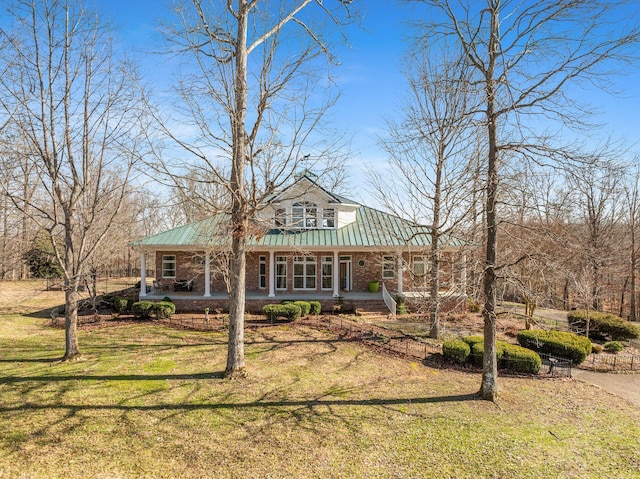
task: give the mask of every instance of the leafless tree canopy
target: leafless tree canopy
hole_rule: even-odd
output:
[[[637,26],[622,19],[621,2],[576,0],[569,2],[550,0],[527,3],[504,0],[488,0],[481,2],[469,2],[462,0],[425,0],[420,2],[430,7],[431,21],[422,24],[425,45],[431,46],[445,41],[462,49],[468,63],[472,68],[471,85],[478,93],[480,102],[468,112],[485,125],[487,138],[485,216],[485,261],[483,278],[485,333],[485,354],[483,378],[480,393],[483,398],[494,400],[497,396],[497,364],[495,350],[495,309],[498,264],[498,227],[500,223],[499,204],[501,179],[508,160],[531,160],[540,164],[562,165],[575,154],[575,149],[563,144],[560,138],[540,128],[541,120],[552,123],[556,130],[568,129],[579,130],[589,123],[589,109],[570,96],[568,88],[587,83],[606,88],[616,69],[634,62],[640,33]]]
[[[178,161],[170,161],[170,150],[164,149],[156,168],[173,179],[173,185],[183,190],[182,197],[196,196],[193,202],[212,212],[229,212],[231,220],[230,287],[231,294],[229,347],[226,372],[228,376],[243,373],[244,363],[243,334],[246,242],[251,232],[249,221],[268,196],[279,191],[290,182],[300,165],[318,170],[330,169],[340,158],[334,154],[342,143],[339,135],[322,130],[325,112],[336,101],[327,67],[332,64],[331,45],[341,35],[341,25],[351,17],[351,1],[324,2],[317,0],[243,0],[224,2],[192,0],[175,4],[176,23],[166,26],[164,33],[172,52],[183,61],[175,91],[178,99],[172,106],[176,113],[170,123],[159,110],[156,115],[162,132],[177,151]],[[219,195],[209,198],[199,193],[211,190],[211,186],[184,189],[199,182],[212,186]]]
[[[20,185],[36,180],[33,194],[24,187],[15,188],[8,192],[14,205],[50,235],[57,259],[64,272],[66,299],[67,359],[79,356],[75,327],[77,320],[77,292],[90,261],[94,260],[117,221],[121,207],[128,193],[128,184],[133,165],[142,153],[141,137],[136,136],[142,119],[135,67],[128,60],[116,61],[109,26],[101,22],[97,13],[86,9],[80,2],[59,0],[33,2],[17,0],[11,6],[10,13],[14,22],[10,30],[0,30],[0,37],[4,47],[0,53],[0,113],[4,125],[5,151],[10,157],[31,168],[28,179],[23,169],[9,169],[4,171],[11,176],[9,183]]]

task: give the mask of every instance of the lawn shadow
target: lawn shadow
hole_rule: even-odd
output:
[[[89,405],[75,404],[38,404],[30,403],[14,406],[0,407],[0,413],[5,413],[21,411],[48,410],[61,410],[86,411],[97,410],[144,411],[186,411],[233,409],[278,408],[297,408],[302,407],[310,409],[317,407],[360,406],[392,406],[414,404],[426,404],[475,401],[479,399],[476,393],[470,394],[460,394],[443,396],[400,398],[343,399],[310,399],[265,401],[204,403],[190,404],[164,404],[142,405],[110,404],[93,404]],[[216,373],[213,375],[222,377],[222,373]],[[160,379],[165,376],[155,376],[154,378]]]

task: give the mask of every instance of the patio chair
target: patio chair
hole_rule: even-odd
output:
[[[157,280],[153,281],[154,292],[156,293],[160,293],[166,291],[164,290],[168,291],[169,289],[168,285],[164,285],[161,281]]]

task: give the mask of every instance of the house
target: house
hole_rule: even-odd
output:
[[[246,279],[246,304],[249,311],[258,310],[265,304],[291,299],[319,300],[326,311],[338,302],[370,310],[388,311],[396,308],[392,298],[401,293],[417,309],[423,304],[429,293],[430,236],[429,228],[353,201],[322,188],[311,173],[305,172],[284,192],[269,199],[251,223],[254,230],[248,244]],[[130,244],[141,252],[141,283],[140,298],[157,300],[169,295],[180,310],[227,309],[228,305],[229,215],[219,215],[134,241]],[[465,268],[460,239],[446,238],[443,247],[442,297],[446,299],[443,310],[465,307]],[[155,262],[156,277],[152,288],[146,273],[147,259]],[[378,280],[379,290],[370,284]]]

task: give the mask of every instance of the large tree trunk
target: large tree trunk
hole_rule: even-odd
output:
[[[67,361],[78,359],[81,355],[78,344],[77,328],[78,318],[78,301],[79,295],[77,289],[77,281],[65,279],[65,354],[62,360]]]
[[[232,256],[230,286],[230,311],[227,364],[225,370],[225,377],[230,378],[244,375],[244,322],[246,266],[246,243],[248,230],[247,200],[245,196],[244,179],[245,163],[247,156],[247,148],[245,128],[247,97],[247,30],[249,9],[246,0],[240,0],[238,10],[238,30],[236,47],[235,96],[234,112],[231,119],[233,131],[233,152],[230,185],[232,196],[231,218],[232,224]]]
[[[484,326],[484,351],[482,380],[479,395],[482,399],[495,401],[498,395],[496,341],[496,277],[495,270],[496,262],[497,240],[496,206],[497,202],[498,177],[497,119],[495,113],[495,84],[494,75],[495,63],[498,53],[497,48],[499,44],[497,9],[493,8],[491,12],[491,31],[489,45],[489,62],[486,75],[486,94],[487,108],[486,112],[488,140],[487,190],[486,205],[486,260],[483,279],[483,287],[485,299],[483,312]]]
[[[431,321],[430,337],[436,339],[440,339],[441,334],[440,321],[439,279],[439,271],[438,238],[437,234],[432,236],[431,257],[431,271],[430,276],[431,284],[430,289],[431,303],[430,307]]]
[[[238,232],[234,235],[232,243],[232,250],[233,254],[231,268],[230,314],[228,348],[227,363],[225,371],[225,377],[229,378],[245,376],[244,365],[244,321],[245,299],[246,253],[245,247],[246,243],[246,227],[244,233]]]

